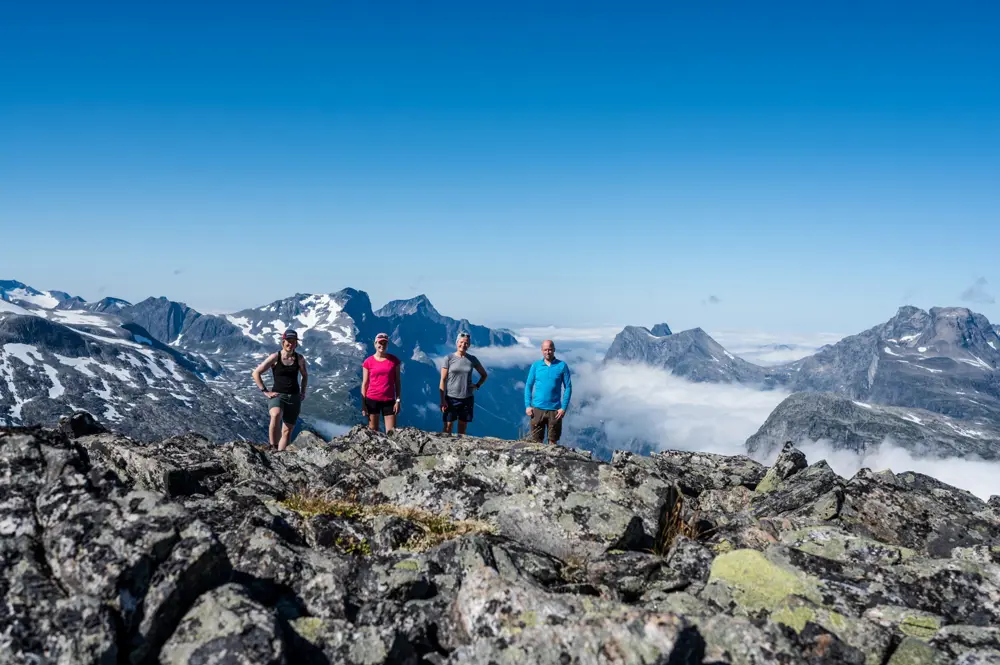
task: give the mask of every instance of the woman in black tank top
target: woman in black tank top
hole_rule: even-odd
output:
[[[295,351],[299,341],[295,330],[287,330],[282,337],[282,350],[270,356],[254,370],[252,374],[254,381],[267,398],[270,418],[269,433],[270,448],[282,451],[287,447],[292,432],[297,422],[302,402],[305,398],[308,376],[305,358]],[[260,375],[269,369],[272,371],[273,385],[269,391],[265,386]],[[301,385],[299,379],[301,373]]]
[[[273,382],[272,391],[280,394],[298,395],[300,391],[298,378],[300,370],[299,365],[299,354],[293,351],[292,363],[286,364],[284,359],[280,353],[277,361],[272,367]]]

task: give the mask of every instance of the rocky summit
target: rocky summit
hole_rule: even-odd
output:
[[[357,428],[329,444],[305,432],[283,454],[243,441],[218,445],[193,433],[147,444],[130,440],[79,414],[56,429],[0,429],[0,663],[201,664],[556,664],[849,663],[865,664],[1000,663],[1000,496],[987,502],[921,474],[862,471],[848,480],[786,445],[771,468],[741,457],[670,451],[644,456],[617,452],[608,464],[575,449],[495,439],[449,438],[407,428],[388,435]]]

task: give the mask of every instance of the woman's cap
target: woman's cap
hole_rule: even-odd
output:
[[[299,340],[297,333],[294,329],[287,329],[282,335],[282,340],[297,341]]]
[[[383,340],[387,341],[389,340],[389,336],[385,333],[378,333],[375,338],[375,342],[377,342]]]

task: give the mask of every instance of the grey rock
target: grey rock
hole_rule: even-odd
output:
[[[743,457],[668,452],[647,458],[619,452],[609,464],[561,447],[471,437],[451,438],[404,428],[389,436],[357,428],[327,443],[310,435],[282,454],[270,454],[246,442],[219,443],[191,434],[145,443],[111,432],[71,438],[64,432],[36,429],[0,430],[0,637],[12,663],[42,653],[53,663],[407,663],[537,662],[544,663],[778,663],[989,662],[997,650],[995,625],[1000,624],[1000,515],[984,501],[921,474],[860,472],[848,481],[789,446],[770,469]],[[667,515],[679,517],[683,525],[665,529]]]
[[[76,438],[84,436],[102,434],[107,433],[108,430],[95,419],[88,412],[82,411],[78,411],[68,416],[61,417],[59,420],[59,429],[72,438]]]
[[[289,662],[287,649],[275,614],[253,600],[240,585],[225,585],[203,595],[185,616],[160,653],[160,664],[165,665],[194,665],[200,663],[232,663],[242,665],[277,665]]]

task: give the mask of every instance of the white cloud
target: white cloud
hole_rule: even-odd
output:
[[[558,327],[554,326],[538,327],[525,327],[515,331],[515,335],[522,343],[540,347],[542,341],[551,338],[559,349],[561,343],[602,343],[606,347],[610,345],[616,335],[623,329],[625,325],[610,325],[608,326],[584,327],[580,328],[574,327]]]
[[[351,426],[337,424],[326,420],[311,417],[305,420],[313,427],[327,440],[344,435],[351,429]]]
[[[567,430],[593,426],[602,426],[612,446],[627,448],[633,439],[648,442],[661,449],[699,450],[727,454],[743,454],[746,439],[756,431],[771,412],[789,394],[781,391],[760,391],[742,386],[725,384],[695,383],[674,376],[667,370],[640,365],[607,364],[599,365],[584,363],[575,368],[573,402],[582,407],[567,420]]]
[[[772,333],[760,331],[730,331],[708,332],[711,336],[729,351],[749,362],[763,366],[771,366],[795,361],[813,354],[825,345],[834,344],[846,336],[838,333]]]
[[[773,410],[789,394],[781,391],[760,391],[739,385],[696,383],[674,376],[667,370],[640,365],[578,363],[574,368],[573,406],[567,416],[564,442],[573,446],[573,439],[584,427],[602,427],[611,448],[634,449],[635,442],[651,444],[656,449],[692,450],[730,455],[746,454],[745,441],[758,430]],[[1000,491],[996,480],[1000,475],[1000,463],[956,458],[942,459],[917,456],[889,440],[863,457],[852,451],[834,449],[828,441],[801,442],[798,446],[812,463],[825,459],[839,475],[849,479],[862,467],[876,470],[891,469],[895,472],[913,471],[926,474],[948,484],[965,489],[984,499]],[[774,451],[764,463],[771,464],[779,451]]]
[[[520,344],[515,346],[505,347],[472,347],[469,352],[478,358],[488,370],[491,367],[509,367],[527,365],[541,358],[540,348]],[[435,365],[440,367],[443,357],[434,358]]]

